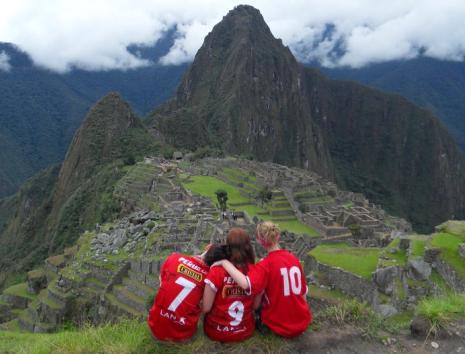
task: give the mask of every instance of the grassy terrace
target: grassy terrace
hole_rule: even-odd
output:
[[[433,235],[430,243],[432,247],[438,247],[441,251],[440,257],[448,263],[452,267],[453,267],[462,279],[465,279],[465,261],[460,256],[458,251],[460,243],[465,242],[465,235],[457,235],[449,233],[438,233]]]
[[[211,200],[215,206],[217,203],[217,199],[214,192],[218,189],[222,189],[228,192],[228,204],[231,208],[244,211],[250,216],[252,217],[256,216],[264,220],[270,220],[279,225],[281,229],[296,233],[305,233],[312,236],[319,234],[314,229],[303,224],[296,219],[295,216],[290,218],[291,220],[280,220],[269,215],[268,211],[254,204],[252,200],[240,194],[240,188],[227,183],[217,178],[209,176],[192,176],[189,180],[183,182],[184,187],[190,190],[194,193],[207,197]],[[254,176],[250,176],[249,181],[253,181]]]
[[[405,266],[407,262],[407,251],[399,249],[400,239],[394,239],[388,246],[382,250],[379,261],[379,265],[383,267],[394,266]],[[396,250],[396,252],[391,252],[391,250]]]
[[[371,273],[375,271],[377,266],[378,260],[382,250],[378,248],[367,248],[351,247],[344,243],[337,243],[333,244],[321,244],[311,251],[310,255],[314,256],[321,263],[340,268],[352,273],[363,277],[369,279],[371,278]]]
[[[31,300],[35,298],[35,295],[28,292],[27,287],[28,289],[28,284],[26,283],[19,283],[21,284],[14,285],[4,290],[4,294],[12,295],[21,297],[26,298]]]

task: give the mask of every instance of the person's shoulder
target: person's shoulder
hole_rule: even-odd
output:
[[[210,267],[209,270],[208,274],[211,275],[222,275],[226,274],[226,273],[225,269],[221,266],[213,266],[215,267]]]

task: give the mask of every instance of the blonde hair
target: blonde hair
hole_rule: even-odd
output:
[[[275,224],[269,221],[264,221],[266,222],[262,222],[257,225],[256,231],[264,240],[269,242],[270,243],[277,243],[279,240],[280,231],[279,227]]]

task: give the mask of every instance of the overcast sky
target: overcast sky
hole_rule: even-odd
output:
[[[245,2],[229,0],[184,0],[180,1],[142,0],[133,1],[127,0],[19,0],[5,1],[1,4],[0,17],[0,41],[14,43],[30,54],[36,64],[57,71],[65,71],[74,66],[90,70],[127,69],[150,64],[128,52],[126,48],[129,44],[154,44],[171,26],[178,25],[177,40],[166,57],[162,58],[162,64],[176,64],[191,61],[207,33],[234,6]],[[316,60],[327,66],[345,65],[359,67],[375,62],[415,57],[420,55],[449,60],[463,60],[465,53],[465,0],[459,0],[252,0],[247,2],[260,10],[275,36],[282,39],[302,62]],[[8,70],[9,66],[5,53],[0,53],[0,70]],[[321,40],[328,23],[334,26],[332,37]],[[343,55],[336,58],[332,56],[335,46],[343,49]]]

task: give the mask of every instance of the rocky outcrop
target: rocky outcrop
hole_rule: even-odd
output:
[[[373,282],[376,284],[380,292],[384,293],[386,295],[392,295],[394,290],[394,280],[398,277],[400,273],[398,267],[392,266],[393,267],[388,267],[377,269],[372,275]]]
[[[426,280],[430,277],[432,270],[431,264],[430,264],[426,262],[422,259],[413,259],[408,261],[408,273],[411,278],[417,280]]]

